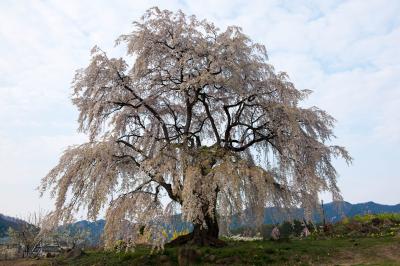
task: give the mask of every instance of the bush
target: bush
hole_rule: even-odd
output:
[[[357,215],[352,218],[346,218],[341,221],[334,226],[334,230],[335,234],[341,235],[354,236],[370,236],[374,237],[387,236],[393,236],[400,231],[400,213],[384,213],[382,214],[375,214]]]
[[[174,230],[173,234],[170,240],[172,240],[170,241],[174,240],[180,236],[181,236],[189,234],[189,230],[187,229],[183,229],[185,230],[179,231]]]

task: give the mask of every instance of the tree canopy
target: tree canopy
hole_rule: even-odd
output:
[[[180,210],[184,219],[194,224],[194,231],[183,240],[202,244],[215,243],[211,240],[219,237],[219,223],[228,223],[231,215],[250,209],[258,221],[262,221],[264,206],[269,205],[285,208],[300,206],[310,212],[318,203],[318,192],[331,191],[334,200],[342,199],[336,181],[337,174],[332,164],[333,157],[342,157],[349,163],[351,159],[344,147],[330,145],[333,132],[334,119],[318,107],[304,108],[298,105],[311,91],[296,89],[284,72],[278,72],[268,63],[266,49],[262,44],[255,43],[236,26],[229,26],[223,32],[212,23],[183,13],[151,8],[134,25],[134,31],[118,38],[117,44],[126,44],[127,52],[126,58],[111,58],[98,47],[93,47],[90,65],[77,71],[73,83],[73,102],[79,110],[79,130],[89,135],[88,143],[67,148],[56,167],[42,180],[41,192],[49,190],[56,199],[56,207],[52,215],[53,221],[68,221],[79,208],[85,208],[89,218],[95,219],[102,207],[107,207],[105,235],[109,244],[118,238],[135,239],[138,233],[135,226],[143,225],[150,230],[156,230],[157,220]],[[169,198],[168,205],[162,198]]]

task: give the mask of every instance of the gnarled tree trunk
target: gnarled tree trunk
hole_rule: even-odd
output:
[[[209,175],[213,166],[214,166],[221,154],[216,154],[216,151],[211,148],[206,153],[204,148],[201,152],[197,151],[193,156],[195,163],[192,164],[193,168],[198,168],[198,173],[202,176],[197,180],[199,185],[193,188],[193,195],[197,195],[198,198],[201,205],[202,215],[202,219],[199,219],[198,223],[194,222],[192,232],[186,235],[181,236],[170,242],[169,245],[176,246],[174,245],[191,244],[205,246],[213,246],[220,247],[225,245],[224,241],[218,239],[219,233],[219,228],[217,218],[217,199],[219,191],[218,187],[213,191],[204,191],[202,188],[205,182],[212,182],[212,176]],[[204,193],[215,193],[213,198],[205,197]]]
[[[186,244],[190,244],[202,246],[210,246],[221,247],[225,245],[225,242],[219,239],[218,240],[219,232],[219,228],[218,224],[216,208],[216,204],[218,189],[215,192],[216,194],[214,202],[210,202],[204,203],[201,209],[203,213],[204,219],[204,223],[195,223],[192,232],[186,235],[180,236],[169,243],[168,245],[173,246],[181,245]],[[210,204],[212,207],[212,214],[210,214],[209,209]]]
[[[182,245],[186,244],[190,244],[202,246],[210,246],[221,247],[225,245],[225,242],[219,239],[218,238],[219,232],[219,228],[216,216],[212,217],[205,213],[205,225],[201,224],[194,224],[193,231],[186,235],[180,236],[169,243],[167,245],[174,246]]]

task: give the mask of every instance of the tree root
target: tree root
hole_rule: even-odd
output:
[[[216,247],[222,247],[226,246],[226,242],[210,235],[205,231],[203,231],[198,234],[195,234],[192,232],[188,234],[180,236],[165,245],[168,247],[173,247],[185,245],[209,246]]]

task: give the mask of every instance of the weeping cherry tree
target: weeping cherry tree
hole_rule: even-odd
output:
[[[299,102],[306,98],[310,91],[296,89],[285,73],[279,73],[268,63],[265,46],[252,41],[239,27],[231,26],[222,31],[211,23],[183,13],[151,8],[134,25],[133,31],[118,38],[116,43],[127,45],[127,58],[111,58],[98,47],[93,48],[90,64],[86,68],[78,70],[74,79],[72,100],[79,110],[79,131],[88,134],[88,143],[67,148],[56,167],[43,178],[40,188],[42,192],[50,191],[55,200],[55,209],[50,216],[54,222],[69,222],[79,209],[87,210],[87,217],[95,220],[102,208],[106,208],[105,238],[108,245],[121,238],[134,240],[139,238],[138,225],[153,232],[163,228],[155,225],[165,222],[164,218],[180,211],[183,219],[193,224],[193,231],[173,241],[178,244],[223,245],[218,238],[221,226],[229,222],[229,217],[250,210],[257,224],[263,222],[264,206],[274,206],[283,210],[301,206],[309,218],[318,203],[318,194],[323,191],[331,192],[333,200],[340,200],[341,196],[336,180],[337,174],[332,164],[334,158],[341,157],[350,162],[351,158],[343,147],[330,145],[334,120],[330,115],[317,107],[305,108],[299,106]]]

